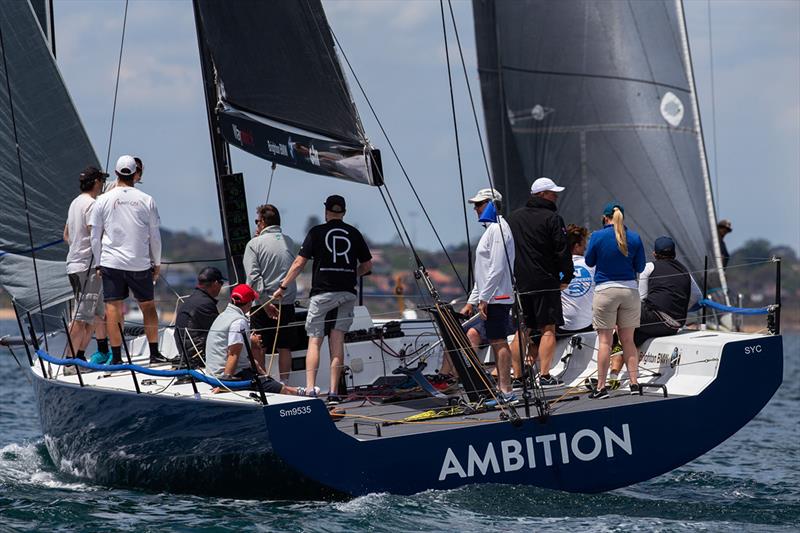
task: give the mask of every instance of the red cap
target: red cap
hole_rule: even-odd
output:
[[[231,296],[231,300],[236,304],[245,304],[253,302],[259,297],[258,293],[249,286],[245,284],[239,284],[232,289]]]

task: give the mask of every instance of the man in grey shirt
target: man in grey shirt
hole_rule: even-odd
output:
[[[280,215],[278,210],[274,205],[266,204],[258,207],[256,211],[256,236],[247,243],[243,258],[243,264],[246,274],[246,283],[259,294],[267,296],[253,306],[255,310],[251,315],[251,325],[255,333],[260,335],[262,345],[266,353],[272,353],[273,347],[277,348],[279,355],[279,372],[282,380],[288,379],[291,369],[291,349],[296,339],[295,330],[289,324],[295,321],[295,312],[296,284],[293,280],[288,286],[279,302],[273,302],[279,309],[279,317],[273,318],[268,316],[266,303],[268,296],[275,292],[292,264],[297,248],[292,239],[282,233]]]

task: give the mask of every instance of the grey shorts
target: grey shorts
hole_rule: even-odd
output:
[[[75,297],[77,309],[75,320],[88,323],[93,322],[95,317],[104,317],[105,313],[102,292],[102,280],[97,274],[96,269],[92,268],[87,271],[77,273],[73,273],[68,275]]]
[[[309,337],[323,337],[332,329],[345,332],[349,331],[353,321],[356,296],[349,292],[328,292],[315,295],[310,299],[305,328]]]

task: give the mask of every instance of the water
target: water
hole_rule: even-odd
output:
[[[0,460],[0,529],[16,531],[70,531],[74,530],[135,531],[364,531],[458,530],[557,531],[581,529],[629,532],[637,530],[682,531],[800,531],[800,362],[800,335],[785,336],[785,382],[763,413],[717,449],[678,470],[645,483],[601,495],[576,495],[525,487],[475,486],[447,491],[430,491],[410,497],[375,494],[344,502],[257,502],[112,489],[89,484],[56,471],[44,448],[31,390],[22,372],[4,349],[0,357]],[[14,323],[0,323],[0,334],[13,331]]]

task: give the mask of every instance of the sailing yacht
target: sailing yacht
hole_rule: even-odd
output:
[[[723,442],[761,411],[781,383],[783,353],[778,308],[770,307],[773,335],[752,335],[700,329],[648,341],[641,347],[640,395],[614,394],[607,400],[589,401],[584,383],[596,373],[596,338],[590,332],[561,341],[555,368],[566,386],[542,390],[534,380],[523,380],[519,403],[503,402],[450,306],[442,301],[418,254],[416,278],[430,297],[429,319],[379,323],[363,307],[345,346],[351,396],[332,411],[321,399],[267,393],[192,371],[146,367],[140,338],[128,342],[129,362],[123,365],[94,365],[65,358],[65,336],[57,329],[71,295],[63,267],[64,246],[53,230],[61,227],[71,195],[64,183],[89,162],[97,162],[47,46],[46,24],[32,2],[5,2],[0,10],[0,44],[3,50],[0,182],[14,200],[2,213],[0,281],[13,295],[47,449],[58,469],[99,483],[170,491],[275,498],[355,496],[372,492],[412,493],[476,483],[522,484],[576,492],[600,492],[641,482],[681,466]],[[646,241],[663,232],[675,234],[685,257],[719,256],[705,162],[681,4],[670,0],[639,2],[572,0],[567,2],[474,0],[482,90],[495,179],[510,199],[527,196],[521,176],[560,175],[574,192],[561,205],[567,216],[587,222],[606,195],[620,194]],[[315,174],[381,188],[391,177],[383,176],[380,154],[367,140],[337,54],[336,43],[319,0],[296,2],[226,2],[193,0],[229,277],[242,280],[241,255],[249,234],[242,176],[230,166],[230,147]],[[426,365],[436,365],[447,352],[458,372],[459,386],[439,391],[422,374]],[[416,385],[413,397],[398,391],[397,377]],[[668,187],[671,208],[653,204]],[[172,334],[162,333],[162,352],[170,353]],[[64,366],[78,366],[78,372],[67,376]]]

